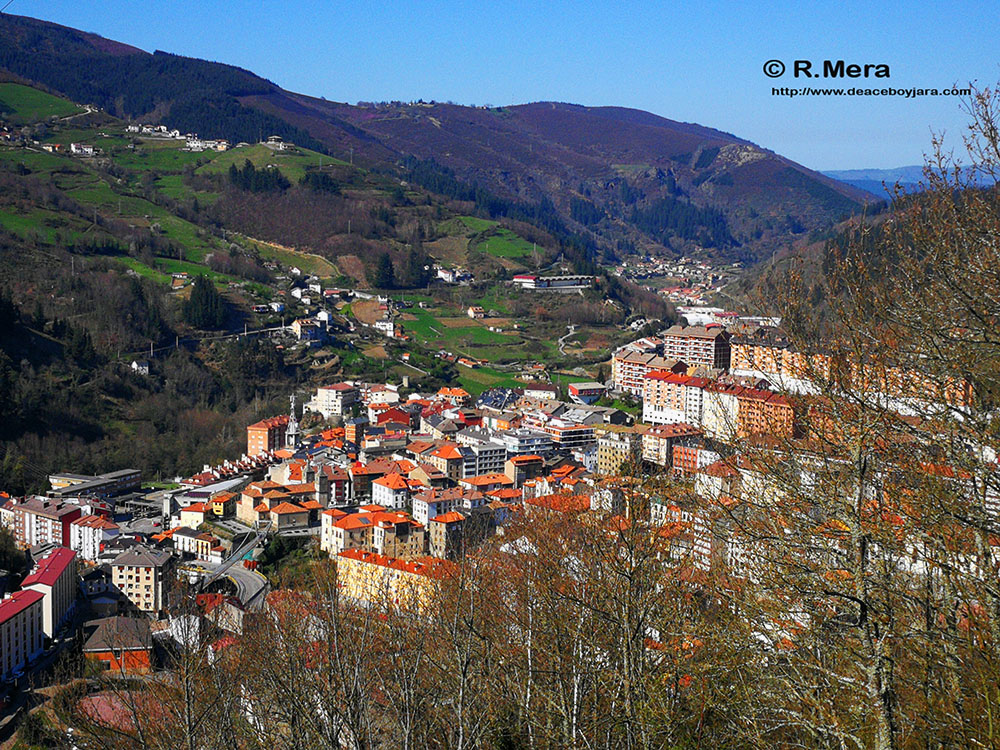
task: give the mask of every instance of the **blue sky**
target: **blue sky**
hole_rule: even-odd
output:
[[[103,0],[97,4],[66,0],[15,0],[7,10],[94,32],[150,51],[157,49],[243,66],[291,90],[344,102],[422,99],[498,105],[544,100],[635,107],[677,120],[699,123],[737,134],[816,169],[893,167],[921,163],[934,131],[942,131],[958,150],[966,120],[956,98],[773,97],[772,86],[805,85],[786,76],[773,82],[761,73],[764,61],[804,59],[889,64],[890,79],[812,81],[812,85],[945,88],[954,83],[992,85],[1000,79],[995,2],[922,3],[798,2],[536,2],[373,2],[165,0]]]

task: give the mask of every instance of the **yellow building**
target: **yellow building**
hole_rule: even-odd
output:
[[[338,586],[344,596],[367,605],[373,605],[422,613],[431,611],[442,578],[449,574],[451,567],[447,562],[430,558],[407,561],[357,549],[352,549],[341,553],[334,558],[337,565]]]

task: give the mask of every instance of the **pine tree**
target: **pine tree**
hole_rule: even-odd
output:
[[[196,277],[190,297],[184,306],[183,312],[186,322],[197,328],[204,329],[217,329],[224,326],[226,319],[226,308],[224,300],[211,281],[205,275]]]

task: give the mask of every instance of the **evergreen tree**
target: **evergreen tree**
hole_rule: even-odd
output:
[[[395,287],[395,270],[391,258],[387,252],[383,252],[379,257],[377,262],[372,272],[370,281],[374,287],[381,289],[391,289]]]
[[[202,275],[196,278],[190,296],[183,308],[184,319],[192,326],[202,329],[218,329],[224,326],[226,319],[226,308],[224,300],[211,281],[206,276]]]

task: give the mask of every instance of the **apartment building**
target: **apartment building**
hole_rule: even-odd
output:
[[[425,526],[405,513],[376,510],[348,513],[335,509],[330,509],[321,514],[321,532],[320,543],[321,549],[332,557],[349,550],[356,550],[387,555],[400,558],[408,558],[423,555],[426,547]]]
[[[441,561],[429,559],[414,561],[407,561],[360,550],[354,549],[345,551],[334,557],[337,565],[337,581],[343,596],[368,606],[385,607],[421,613],[429,612],[433,606],[439,579],[448,572]]]
[[[711,382],[707,379],[664,371],[655,371],[646,374],[643,379],[643,422],[650,424],[667,424],[684,422],[694,425],[700,425],[703,419],[704,399],[704,392]]]
[[[330,419],[335,416],[343,417],[350,413],[353,406],[360,403],[361,399],[360,389],[350,383],[342,382],[336,384],[319,387],[313,399],[305,404],[305,408],[310,411],[322,414],[325,419]]]
[[[92,562],[96,561],[99,557],[104,544],[119,535],[120,529],[115,523],[101,516],[95,515],[88,515],[77,518],[70,523],[70,549],[76,551],[80,558]]]
[[[425,526],[429,524],[430,519],[454,510],[474,510],[485,506],[487,502],[486,496],[481,492],[460,487],[454,487],[446,489],[432,489],[414,495],[412,501],[413,519]]]
[[[494,438],[505,447],[508,456],[533,455],[545,454],[552,450],[552,437],[546,433],[525,428],[518,428],[497,433]]]
[[[43,544],[52,544],[64,547],[71,547],[71,524],[83,514],[80,506],[47,498],[33,497],[19,502],[9,501],[2,517],[5,524],[9,526],[18,547],[24,549]]]
[[[70,549],[60,546],[38,561],[34,569],[22,582],[22,589],[36,591],[42,594],[43,632],[47,637],[52,638],[68,616],[75,602],[78,590],[77,579],[76,553]]]
[[[618,430],[607,430],[597,439],[597,473],[606,476],[620,475],[624,466],[638,461],[641,453],[641,433],[632,427]]]
[[[407,479],[397,473],[390,473],[372,481],[371,498],[373,503],[389,508],[403,508],[408,504],[410,496],[410,488]]]
[[[116,557],[111,564],[112,574],[112,582],[130,601],[138,609],[147,613],[156,613],[165,608],[167,592],[172,579],[173,559],[169,552],[153,550],[141,547],[137,547]]]
[[[682,422],[651,427],[642,437],[641,445],[642,459],[647,462],[666,468],[673,468],[675,446],[695,446],[701,443],[702,431],[696,426]]]
[[[29,589],[19,591],[0,601],[0,680],[9,680],[29,662],[40,656],[43,651],[43,624],[44,620],[43,605],[44,595],[39,591]]]
[[[767,434],[782,437],[791,437],[794,431],[795,419],[792,402],[785,396],[771,392],[739,386],[716,383],[706,389],[704,415],[701,426],[707,436],[725,441],[743,438],[758,434]]]
[[[285,446],[285,435],[289,422],[289,415],[282,415],[264,419],[247,427],[247,456],[253,456],[262,453],[276,450]]]
[[[731,352],[730,335],[720,323],[703,326],[672,326],[663,335],[663,357],[681,360],[692,366],[701,366],[714,369],[729,370],[731,362]]]
[[[681,374],[686,373],[688,368],[685,360],[672,359],[651,351],[638,351],[625,347],[614,353],[612,360],[612,376],[614,387],[618,390],[641,398],[643,394],[644,377],[648,372],[665,371]]]

